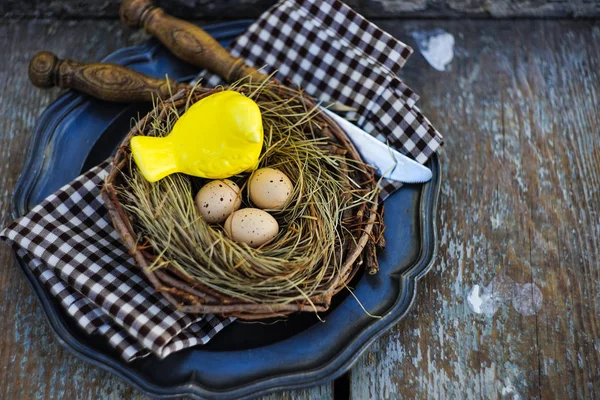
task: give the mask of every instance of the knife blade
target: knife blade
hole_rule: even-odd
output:
[[[321,106],[319,106],[321,110],[336,122],[346,133],[353,143],[365,162],[375,168],[381,176],[387,179],[407,183],[423,183],[429,181],[432,177],[432,172],[426,167],[395,150],[360,128],[340,116]]]

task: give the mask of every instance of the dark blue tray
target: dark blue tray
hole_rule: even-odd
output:
[[[52,328],[63,346],[79,357],[112,372],[152,396],[170,398],[185,395],[195,398],[225,399],[258,396],[272,391],[310,386],[329,381],[345,373],[369,345],[404,316],[414,300],[417,281],[430,269],[437,250],[435,223],[441,172],[438,157],[433,157],[426,165],[433,170],[433,179],[425,185],[406,185],[386,201],[385,218],[387,247],[379,256],[380,272],[375,276],[359,275],[352,284],[361,303],[371,314],[384,316],[379,320],[368,316],[353,297],[344,292],[336,296],[331,310],[323,315],[323,323],[310,313],[294,315],[284,321],[270,325],[235,322],[206,345],[182,351],[161,360],[151,357],[129,363],[123,362],[101,337],[87,335],[44,289],[20,259],[19,264],[38,297]],[[28,159],[14,193],[12,211],[15,218],[25,214],[44,198],[86,170],[109,157],[130,128],[132,118],[145,114],[150,108],[149,104],[117,104],[104,102],[73,92],[66,92],[50,105],[40,118],[28,152]],[[145,45],[123,49],[108,56],[104,61],[125,65],[152,76],[188,81],[198,72],[197,68],[179,61],[154,40]],[[205,26],[207,31],[225,45],[245,30],[249,20]]]

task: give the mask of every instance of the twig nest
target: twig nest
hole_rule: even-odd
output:
[[[244,243],[252,247],[258,247],[270,241],[277,236],[279,229],[278,222],[268,213],[262,210],[254,208],[245,208],[235,212],[228,217],[224,225],[225,232],[229,238],[239,243]]]
[[[259,167],[277,168],[292,180],[289,199],[282,209],[274,213],[276,220],[267,213],[275,210],[250,209],[234,211],[225,223],[226,235],[221,224],[209,224],[198,216],[203,204],[194,201],[198,179],[186,174],[173,174],[150,185],[132,159],[130,141],[135,136],[164,137],[169,135],[178,119],[189,106],[219,91],[194,88],[178,92],[173,98],[161,103],[131,130],[116,153],[102,193],[116,230],[150,283],[172,304],[183,312],[193,314],[216,314],[251,320],[279,317],[296,312],[323,312],[331,306],[333,296],[343,290],[364,265],[370,271],[377,270],[376,245],[383,229],[377,196],[379,192],[373,170],[366,165],[343,130],[323,113],[313,112],[316,106],[301,90],[264,82],[259,84],[253,82],[232,88],[255,100],[259,107],[266,132]],[[221,216],[237,208],[232,198],[233,208],[217,214]],[[258,207],[259,200],[254,196],[251,207]],[[221,196],[212,198],[221,204]],[[228,198],[223,197],[223,203],[229,203]]]
[[[241,204],[240,188],[236,183],[227,179],[222,180],[213,180],[204,185],[196,195],[195,200],[200,214],[205,221],[211,224],[220,223],[226,220],[232,213],[240,208]]]
[[[281,210],[288,202],[293,190],[293,186],[290,180],[282,171],[271,168],[260,168],[253,173],[248,183],[248,188],[250,199],[256,206],[262,209],[268,209]]]

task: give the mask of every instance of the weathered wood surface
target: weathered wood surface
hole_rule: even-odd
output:
[[[482,0],[347,0],[346,2],[359,12],[370,18],[466,18],[547,17],[586,18],[600,16],[600,0],[594,0]],[[0,16],[12,18],[118,18],[118,10],[122,0],[83,0],[74,2],[70,0],[4,0],[0,6]],[[158,0],[157,4],[164,6],[169,13],[179,17],[203,19],[232,19],[255,18],[277,1],[275,0],[176,0],[172,1]]]
[[[4,243],[0,250],[0,312],[6,324],[0,332],[0,399],[16,399],[53,398],[57,399],[142,398],[137,391],[120,380],[101,370],[79,361],[62,349],[53,335],[37,302],[26,281],[16,266],[11,251]],[[37,50],[49,49],[66,56],[71,56],[88,60],[96,60],[122,46],[131,44],[135,41],[116,23],[15,22],[0,23],[0,46],[3,56],[0,60],[0,166],[0,225],[4,227],[9,220],[9,203],[12,191],[24,162],[26,148],[37,119],[43,110],[56,96],[59,91],[53,90],[45,92],[31,86],[28,81],[27,68],[30,59]],[[93,31],[97,32],[91,35],[85,33]]]
[[[415,305],[407,318],[373,346],[352,370],[352,399],[376,398],[523,399],[600,399],[600,112],[600,22],[573,23],[532,21],[502,22],[431,22],[381,23],[382,27],[397,37],[406,38],[425,27],[441,27],[456,37],[455,56],[447,72],[433,71],[418,53],[406,63],[404,77],[421,96],[420,107],[445,135],[446,143],[442,156],[445,171],[439,210],[439,254],[435,266],[420,285]],[[532,283],[540,289],[544,300],[537,314],[524,316],[507,303],[492,315],[473,313],[466,300],[473,285],[485,286],[501,273],[521,284]]]
[[[379,340],[359,360],[351,372],[352,399],[441,398],[600,398],[600,161],[600,22],[521,21],[428,21],[379,22],[383,28],[413,45],[412,33],[441,27],[455,36],[454,58],[447,72],[434,71],[416,51],[403,70],[404,79],[421,95],[420,108],[447,137],[442,157],[445,170],[439,212],[439,256],[433,269],[419,285],[416,303],[406,319]],[[0,226],[7,224],[10,195],[23,164],[23,153],[37,118],[58,92],[43,92],[28,85],[27,64],[34,52],[44,49],[81,61],[96,61],[116,48],[141,42],[145,36],[130,31],[115,21],[25,21],[0,23],[0,86]],[[6,322],[0,333],[0,398],[145,398],[139,392],[101,370],[80,362],[58,346],[24,278],[15,266],[8,246],[0,245],[0,312]],[[540,288],[543,298],[540,310],[532,316],[524,316],[507,303],[489,315],[472,312],[466,300],[474,285],[484,286],[502,273],[520,284],[531,283]],[[284,398],[333,399],[330,384],[311,389],[266,397],[272,400]]]

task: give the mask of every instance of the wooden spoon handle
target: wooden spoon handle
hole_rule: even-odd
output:
[[[57,87],[74,89],[103,100],[115,102],[141,102],[152,101],[153,97],[160,97],[165,99],[187,85],[161,79],[156,79],[119,65],[106,63],[79,63],[68,59],[62,60],[50,52],[39,52],[31,59],[29,67],[29,78],[35,86],[43,88]]]
[[[163,9],[156,7],[151,0],[124,0],[120,9],[121,20],[126,24],[133,27],[139,27],[143,26],[146,31],[157,38],[174,54],[181,59],[201,68],[205,68],[223,77],[230,83],[249,76],[256,81],[268,80],[268,76],[245,64],[243,59],[234,57],[206,32],[196,25],[171,16],[165,13]]]

